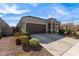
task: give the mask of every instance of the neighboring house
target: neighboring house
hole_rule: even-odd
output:
[[[9,36],[7,35],[12,35],[12,29],[1,17],[0,20],[0,32],[4,33],[2,34]]]
[[[34,33],[53,33],[58,31],[60,27],[60,22],[53,18],[48,19],[44,19],[32,16],[24,16],[24,18],[23,16],[19,22],[16,27],[17,27],[19,31],[24,32],[29,31],[27,32]]]
[[[67,23],[65,24],[61,24],[61,28],[67,30],[72,30],[70,31],[75,32],[79,30],[79,25],[76,25],[72,23]]]

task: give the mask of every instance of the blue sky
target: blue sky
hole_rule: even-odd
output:
[[[77,3],[0,3],[0,17],[7,23],[11,26],[16,26],[19,21],[20,20],[22,16],[34,16],[46,19],[51,18],[55,18],[60,21],[61,21],[61,23],[73,22],[72,21],[72,19],[75,24],[79,24],[79,4]]]

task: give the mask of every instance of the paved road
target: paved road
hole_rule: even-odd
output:
[[[67,37],[60,36],[56,34],[32,34],[32,37],[38,38],[40,41],[42,46],[46,48],[49,52],[56,56],[58,56],[62,55],[71,48],[78,42],[78,40]]]

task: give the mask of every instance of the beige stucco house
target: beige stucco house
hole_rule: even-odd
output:
[[[1,17],[0,20],[0,32],[4,33],[6,35],[12,35],[12,29]]]
[[[60,22],[53,18],[48,19],[44,19],[32,16],[24,16],[24,18],[23,16],[19,22],[16,27],[17,27],[19,31],[24,32],[29,31],[27,32],[34,33],[53,33],[58,31],[60,27]]]

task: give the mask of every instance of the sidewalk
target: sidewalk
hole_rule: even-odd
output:
[[[69,50],[76,44],[79,42],[79,40],[74,39],[67,37],[62,37],[58,35],[52,34],[32,34],[32,37],[38,38],[40,41],[41,45],[45,48],[52,54],[56,56],[61,56]],[[70,55],[70,54],[69,53],[69,55]]]
[[[79,56],[79,42],[76,44],[70,49],[61,56]]]

